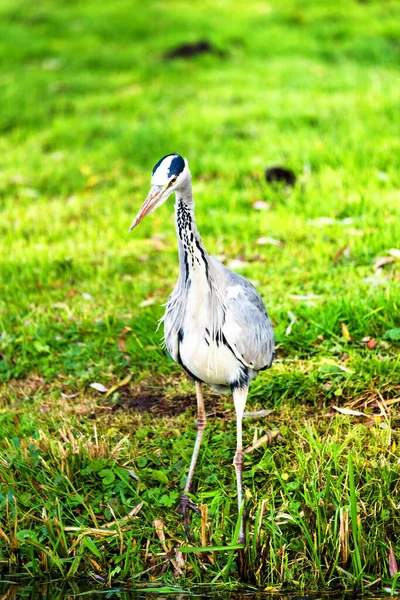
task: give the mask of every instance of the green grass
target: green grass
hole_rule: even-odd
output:
[[[275,327],[279,361],[253,383],[248,409],[273,408],[270,418],[245,421],[245,446],[269,430],[279,429],[282,440],[246,455],[244,479],[249,542],[242,579],[263,587],[395,586],[388,568],[390,547],[400,561],[399,491],[400,271],[398,253],[400,235],[398,2],[251,2],[143,3],[118,0],[112,3],[3,0],[0,9],[0,398],[0,560],[15,571],[38,576],[51,572],[66,578],[89,572],[107,581],[187,586],[203,583],[233,585],[238,578],[238,551],[208,548],[234,546],[237,517],[234,472],[235,427],[231,400],[207,394],[211,415],[197,470],[195,498],[203,506],[203,520],[193,517],[194,547],[187,544],[181,519],[174,511],[185,479],[194,440],[194,387],[161,348],[156,325],[179,271],[171,201],[128,236],[127,230],[148,190],[152,165],[163,155],[176,150],[189,158],[194,181],[198,225],[209,253],[244,262],[239,271],[254,282],[264,298]],[[271,164],[287,165],[299,176],[295,189],[272,188],[264,181],[264,168]],[[166,53],[178,45],[206,38],[216,52],[189,59],[165,59]],[[126,404],[158,400],[164,416],[127,410]],[[131,373],[131,381],[104,397],[89,386],[96,382],[111,388]],[[367,416],[340,415],[331,406],[351,407]],[[164,522],[166,542],[159,541],[154,520]],[[256,243],[264,236],[282,241],[280,246]],[[254,210],[253,203],[262,200],[270,205],[267,211]],[[181,556],[169,551],[181,545],[187,549]],[[393,261],[376,268],[380,256]],[[128,514],[143,501],[137,516]]]

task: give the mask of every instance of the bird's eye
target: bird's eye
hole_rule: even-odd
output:
[[[176,183],[177,179],[177,177],[173,177],[170,181],[170,185],[174,185]]]

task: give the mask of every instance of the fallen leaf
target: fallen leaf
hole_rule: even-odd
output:
[[[353,416],[360,416],[369,417],[369,415],[365,415],[365,414],[359,411],[358,411],[344,407],[340,407],[334,406],[332,407],[337,411],[342,414]]]
[[[118,344],[118,349],[122,352],[126,352],[127,350],[125,340],[125,336],[133,330],[129,327],[124,327],[119,337]]]
[[[367,346],[369,350],[373,350],[377,345],[378,341],[374,339],[370,339],[367,344]]]
[[[238,259],[233,259],[228,263],[228,267],[233,270],[245,268],[249,263],[245,261]]]
[[[143,301],[139,304],[139,307],[146,307],[152,305],[156,302],[155,298],[150,298]]]
[[[265,410],[251,411],[247,411],[243,413],[243,417],[246,418],[260,418],[268,416],[273,412],[273,409],[263,409]]]
[[[374,267],[376,270],[379,269],[385,265],[388,264],[395,262],[395,258],[392,256],[387,256],[385,257],[378,257],[374,262]]]
[[[183,557],[183,553],[178,549],[175,549],[175,561],[179,569],[183,569],[185,566],[185,562]]]
[[[101,393],[107,393],[108,389],[104,385],[100,383],[95,382],[90,384],[90,387]]]
[[[257,239],[256,243],[259,245],[268,245],[266,244],[272,245],[278,247],[284,247],[285,245],[286,244],[282,241],[271,237],[261,237]]]
[[[156,531],[157,536],[162,545],[165,552],[169,552],[170,548],[169,547],[166,543],[166,540],[164,530],[165,526],[163,522],[159,519],[155,519],[153,522],[153,525]]]
[[[399,260],[400,260],[400,249],[393,248],[389,250],[389,254],[393,257]]]
[[[131,477],[138,481],[140,481],[140,477],[137,475],[133,469],[127,469],[127,470]]]
[[[61,397],[65,399],[70,399],[75,398],[79,396],[79,393],[66,394],[66,393],[61,392]]]
[[[264,211],[269,210],[270,206],[271,205],[264,201],[257,201],[252,204],[253,209],[260,211]]]
[[[89,559],[92,564],[97,570],[101,571],[101,567],[96,560],[90,557],[89,558]]]
[[[130,516],[136,516],[140,511],[144,503],[143,501],[142,501],[131,510],[128,514]]]
[[[341,329],[342,337],[346,339],[347,340],[351,340],[351,338],[349,330],[346,324],[342,322],[341,325]]]
[[[371,336],[366,336],[362,338],[362,342],[365,343],[369,342],[371,338],[369,337]]]
[[[399,571],[398,567],[393,548],[394,547],[390,546],[389,551],[388,561],[389,565],[389,573],[391,577],[394,577]]]

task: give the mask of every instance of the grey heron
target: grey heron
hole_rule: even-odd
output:
[[[175,153],[162,157],[153,168],[150,191],[131,226],[130,231],[140,223],[142,219],[164,203],[172,193],[176,194],[175,213],[179,252],[179,277],[176,285],[168,300],[164,317],[164,337],[166,348],[173,359],[182,366],[195,382],[197,401],[197,435],[185,488],[177,510],[183,514],[187,537],[191,539],[189,524],[189,509],[198,510],[188,496],[206,423],[206,416],[202,388],[204,383],[221,393],[232,392],[237,422],[237,446],[233,462],[236,474],[239,513],[242,508],[242,470],[243,466],[242,421],[250,382],[259,371],[269,368],[274,360],[274,338],[272,325],[260,295],[250,282],[209,255],[204,247],[195,222],[191,177],[187,160]],[[244,519],[242,515],[238,542],[245,543]]]

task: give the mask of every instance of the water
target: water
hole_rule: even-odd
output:
[[[22,579],[8,580],[4,578],[0,581],[0,600],[16,600],[20,599],[45,600],[79,599],[86,600],[98,599],[105,600],[152,600],[156,599],[175,600],[198,600],[202,599],[217,600],[368,600],[389,598],[389,591],[371,592],[362,595],[350,591],[313,593],[285,592],[268,592],[249,588],[227,589],[221,586],[207,586],[194,588],[190,590],[181,589],[177,587],[163,587],[151,586],[132,589],[127,586],[121,587],[107,588],[98,586],[89,579],[70,581],[59,580],[46,582]]]

